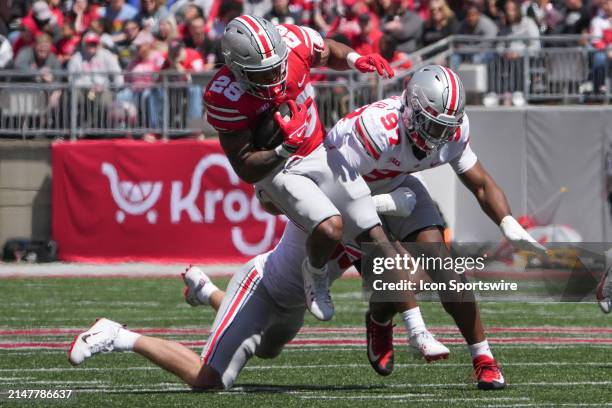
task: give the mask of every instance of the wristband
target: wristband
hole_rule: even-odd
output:
[[[518,226],[518,228],[523,229],[515,218],[511,215],[506,215],[501,221],[499,225],[500,228],[502,232],[507,237],[507,233],[511,230],[516,230]]]
[[[291,152],[290,152],[285,148],[283,144],[281,144],[274,149],[274,150],[277,155],[278,156],[285,159],[289,158],[291,156]]]
[[[377,213],[384,214],[398,210],[397,207],[390,194],[380,194],[372,196],[372,198],[375,204]]]
[[[357,60],[358,59],[362,56],[356,52],[352,51],[347,55],[346,60],[350,68],[355,69],[355,64]]]

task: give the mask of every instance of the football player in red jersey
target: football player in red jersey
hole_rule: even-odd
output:
[[[311,313],[320,320],[330,320],[334,313],[325,266],[343,236],[353,239],[366,231],[370,234],[383,233],[365,182],[355,174],[338,178],[341,164],[332,169],[330,153],[322,144],[325,132],[314,103],[315,94],[310,79],[310,69],[321,65],[337,70],[357,69],[361,72],[375,72],[384,77],[393,77],[393,70],[379,54],[360,56],[349,47],[329,39],[323,40],[319,34],[310,28],[286,24],[276,26],[264,19],[243,15],[231,21],[224,32],[222,47],[225,63],[208,85],[205,94],[208,122],[218,130],[221,144],[232,166],[240,178],[249,183],[257,184],[260,190],[295,223],[308,233],[307,250],[308,256],[303,265],[304,288]],[[287,101],[293,116],[286,122],[277,114],[276,119],[283,135],[283,142],[273,150],[259,150],[254,146],[252,134],[262,114],[276,107]]]

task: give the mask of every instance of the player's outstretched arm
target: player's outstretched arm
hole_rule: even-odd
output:
[[[490,217],[492,221],[499,225],[504,217],[512,214],[506,197],[503,191],[496,183],[490,175],[484,168],[478,160],[471,168],[463,173],[459,174],[459,178],[468,189],[473,193],[484,212]]]
[[[274,150],[256,150],[253,145],[251,132],[247,130],[223,132],[219,133],[220,143],[232,166],[237,175],[244,181],[250,184],[257,183],[265,177],[285,159]]]
[[[360,55],[348,46],[331,39],[324,39],[325,46],[313,66],[326,66],[335,70],[341,70],[356,69],[362,73],[377,72],[380,77],[390,78],[394,76],[394,72],[389,63],[381,56],[375,53],[369,54],[364,56]]]
[[[542,254],[546,254],[546,248],[537,242],[514,218],[511,214],[511,210],[503,190],[499,187],[491,176],[484,168],[478,160],[470,169],[460,174],[459,177],[465,186],[473,193],[483,210],[500,228],[503,234],[516,248],[531,251]]]

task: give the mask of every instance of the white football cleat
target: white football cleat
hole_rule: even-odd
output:
[[[409,344],[413,351],[415,358],[424,358],[428,363],[436,360],[447,359],[450,353],[450,350],[435,338],[429,331],[425,330],[426,331],[419,332],[409,337]]]
[[[124,326],[120,324],[105,318],[97,320],[88,330],[76,336],[70,346],[68,353],[68,360],[74,366],[78,365],[88,358],[96,354],[112,352],[114,348],[114,343],[119,331]]]
[[[612,309],[612,263],[606,258],[606,271],[602,276],[596,290],[596,298],[601,309],[605,313],[610,313]]]
[[[210,279],[202,270],[195,266],[190,265],[185,272],[181,274],[182,277],[186,286],[183,292],[186,301],[190,306],[210,305],[210,300],[204,293],[202,290],[206,285],[214,285]]]
[[[303,264],[302,271],[304,286],[304,290],[307,308],[316,319],[323,321],[328,321],[334,316],[334,307],[329,288],[329,281],[327,272],[323,273],[312,273],[308,264],[308,260],[305,260]]]

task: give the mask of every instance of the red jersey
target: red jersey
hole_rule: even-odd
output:
[[[246,129],[254,129],[261,114],[278,105],[281,101],[270,101],[259,98],[246,92],[235,78],[228,67],[224,65],[215,75],[206,88],[204,99],[207,111],[207,120],[217,131],[234,131]],[[314,99],[315,95],[310,76],[310,69],[317,54],[323,51],[324,44],[322,37],[315,31],[309,28],[288,24],[282,24],[276,26],[289,50],[288,56],[285,100],[293,100],[300,104],[310,97]],[[324,128],[319,118],[316,106],[314,102],[310,107],[306,130],[306,140],[296,154],[302,156],[307,155],[322,143],[325,133]]]

